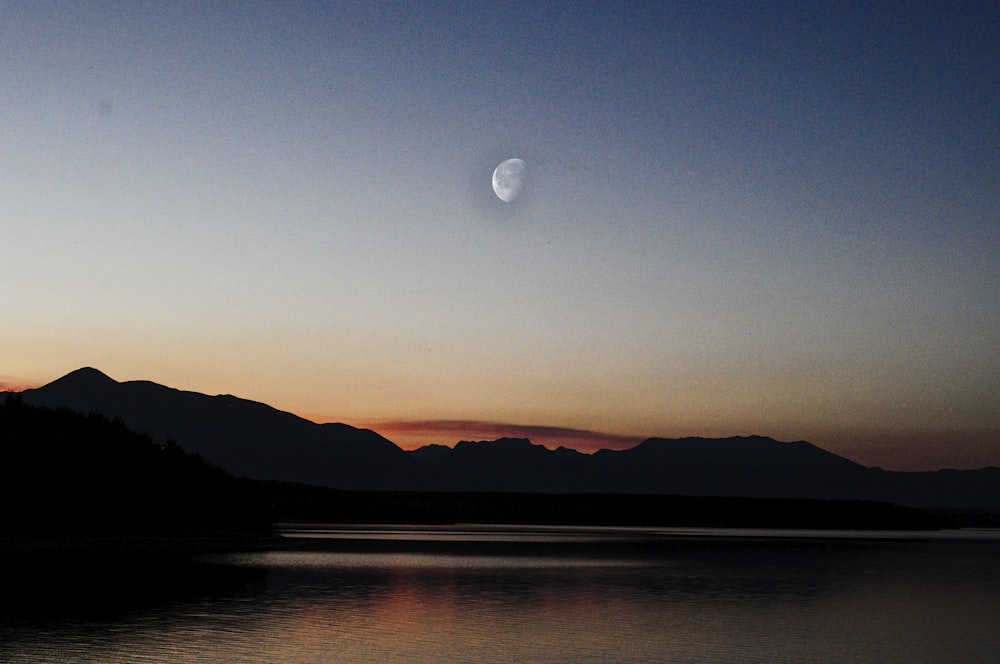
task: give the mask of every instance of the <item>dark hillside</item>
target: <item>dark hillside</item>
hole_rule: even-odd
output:
[[[391,442],[374,432],[341,424],[317,424],[265,404],[228,395],[213,396],[175,389],[147,381],[118,382],[95,369],[83,367],[41,388],[22,392],[25,402],[48,407],[65,407],[81,413],[98,412],[113,418],[120,418],[130,429],[149,434],[156,441],[174,440],[186,450],[224,468],[235,476],[256,479],[293,481],[352,489],[397,488],[412,481],[412,462],[406,453]]]
[[[95,413],[85,415],[64,409],[53,409],[26,405],[18,395],[7,395],[0,405],[0,529],[1,533],[30,535],[189,534],[224,531],[263,532],[270,526],[258,488],[231,475],[170,443],[154,443],[150,437],[132,432],[123,423]]]

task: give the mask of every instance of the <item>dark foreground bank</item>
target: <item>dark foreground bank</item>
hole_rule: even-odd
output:
[[[546,494],[467,492],[384,492],[340,491],[290,483],[265,483],[272,516],[275,522],[305,521],[351,523],[434,524],[462,523],[633,526],[796,528],[908,530],[931,530],[955,527],[955,520],[920,510],[870,501],[779,499],[612,494]]]
[[[293,483],[240,479],[174,445],[155,442],[150,436],[130,431],[120,420],[28,405],[15,395],[8,395],[0,405],[0,550],[73,550],[187,553],[246,547],[268,542],[274,522],[305,521],[355,523],[436,524],[465,523],[636,526],[674,526],[927,530],[954,527],[956,518],[885,503],[867,501],[612,494],[568,494],[407,491],[345,491]]]

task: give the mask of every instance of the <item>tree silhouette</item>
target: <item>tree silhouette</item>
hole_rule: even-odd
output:
[[[122,421],[94,413],[84,415],[67,410],[28,406],[17,394],[8,394],[0,407],[0,532],[31,534],[191,534],[209,531],[263,531],[269,527],[264,498],[257,484],[234,477],[172,443],[156,443],[149,436],[129,430]]]

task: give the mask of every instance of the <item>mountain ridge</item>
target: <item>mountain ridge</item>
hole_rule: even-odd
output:
[[[916,507],[983,508],[1000,509],[1000,468],[909,473],[867,467],[805,441],[783,442],[759,435],[722,438],[650,438],[626,450],[600,450],[589,455],[567,447],[552,450],[523,438],[502,438],[492,441],[461,441],[453,447],[431,445],[407,451],[374,431],[339,423],[319,424],[261,403],[229,395],[210,396],[143,381],[118,382],[96,369],[87,366],[43,386],[20,393],[27,402],[120,418],[130,427],[162,440],[169,440],[236,475],[259,479],[297,482],[348,490],[467,491],[594,494],[643,494],[777,498],[875,500]]]
[[[286,481],[294,481],[346,488],[391,488],[398,484],[390,478],[387,486],[381,475],[402,472],[408,464],[405,453],[393,443],[369,430],[356,429],[345,424],[318,424],[263,403],[226,395],[212,396],[165,386],[149,381],[115,381],[99,371],[85,367],[44,386],[21,393],[25,400],[36,405],[68,408],[82,412],[95,411],[112,418],[119,418],[132,428],[160,440],[170,440],[239,476]]]

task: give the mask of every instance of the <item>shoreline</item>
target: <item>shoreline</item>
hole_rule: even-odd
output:
[[[208,533],[177,535],[136,535],[132,534],[84,535],[72,535],[66,536],[13,534],[0,536],[0,556],[13,556],[25,554],[40,555],[52,554],[67,555],[71,554],[187,557],[206,554],[266,550],[280,545],[283,538],[277,534]]]

